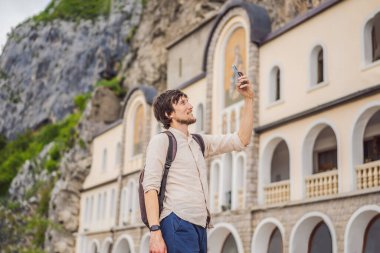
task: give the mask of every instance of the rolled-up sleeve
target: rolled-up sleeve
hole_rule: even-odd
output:
[[[145,169],[143,182],[142,183],[144,192],[151,190],[156,190],[159,194],[164,168],[164,164],[166,159],[166,155],[168,146],[168,137],[164,134],[158,134],[153,137],[149,143],[147,148]]]
[[[246,146],[241,142],[240,138],[237,133],[238,132],[224,135],[202,135],[203,138],[205,143],[205,156],[208,157],[224,153],[235,151],[239,151],[243,150]]]

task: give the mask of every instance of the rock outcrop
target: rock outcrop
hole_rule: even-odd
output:
[[[8,137],[12,137],[28,128],[34,129],[43,124],[60,120],[73,111],[74,106],[73,99],[77,94],[91,91],[95,82],[99,79],[99,73],[104,70],[115,61],[121,61],[129,49],[128,41],[138,25],[140,21],[142,10],[141,0],[130,0],[116,2],[108,18],[101,16],[95,20],[67,21],[58,19],[47,23],[39,22],[30,19],[13,30],[8,39],[0,59],[0,132]]]

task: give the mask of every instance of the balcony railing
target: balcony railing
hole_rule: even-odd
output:
[[[306,196],[309,198],[326,196],[333,195],[338,193],[338,171],[339,170],[335,169],[334,170],[326,172],[316,174],[306,177]]]
[[[378,187],[380,186],[380,160],[372,162],[371,162],[360,165],[356,167],[357,184],[357,188],[358,190],[363,189],[367,189],[371,188]]]
[[[265,203],[268,204],[272,204],[286,202],[290,200],[290,182],[291,181],[287,180],[286,181],[282,181],[269,184],[268,185],[264,187],[265,195]]]

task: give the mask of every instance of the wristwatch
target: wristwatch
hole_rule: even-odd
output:
[[[151,232],[152,231],[157,231],[161,229],[162,228],[158,225],[153,225],[149,228]]]

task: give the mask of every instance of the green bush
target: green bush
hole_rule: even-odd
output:
[[[74,98],[74,103],[77,108],[82,112],[83,112],[89,99],[91,98],[91,93],[84,93],[79,95]]]
[[[47,171],[48,170],[50,173],[57,170],[59,167],[59,162],[56,161],[51,159],[50,159],[46,160],[46,161],[44,165],[44,169],[45,167]]]
[[[48,217],[49,204],[50,200],[51,192],[54,186],[55,182],[55,180],[52,180],[40,187],[39,192],[40,197],[40,201],[37,208],[37,213],[43,217]]]
[[[38,215],[35,215],[27,220],[27,222],[26,229],[27,233],[33,234],[33,244],[37,246],[42,248],[44,246],[45,234],[46,231],[49,225],[49,220],[45,218]]]
[[[111,0],[62,0],[58,2],[56,0],[52,0],[46,9],[38,15],[34,17],[34,20],[38,22],[42,21],[45,22],[51,21],[57,19],[69,20],[76,21],[82,19],[94,19],[99,16],[108,16],[110,12],[111,4]]]
[[[54,161],[59,161],[61,157],[61,149],[62,149],[59,144],[55,144],[49,152],[49,154],[50,158]]]
[[[111,89],[118,97],[122,97],[125,95],[126,91],[121,87],[120,83],[121,83],[119,79],[116,77],[112,78],[114,79],[109,80],[105,80],[103,79],[98,81],[95,86],[98,87],[107,87]]]

